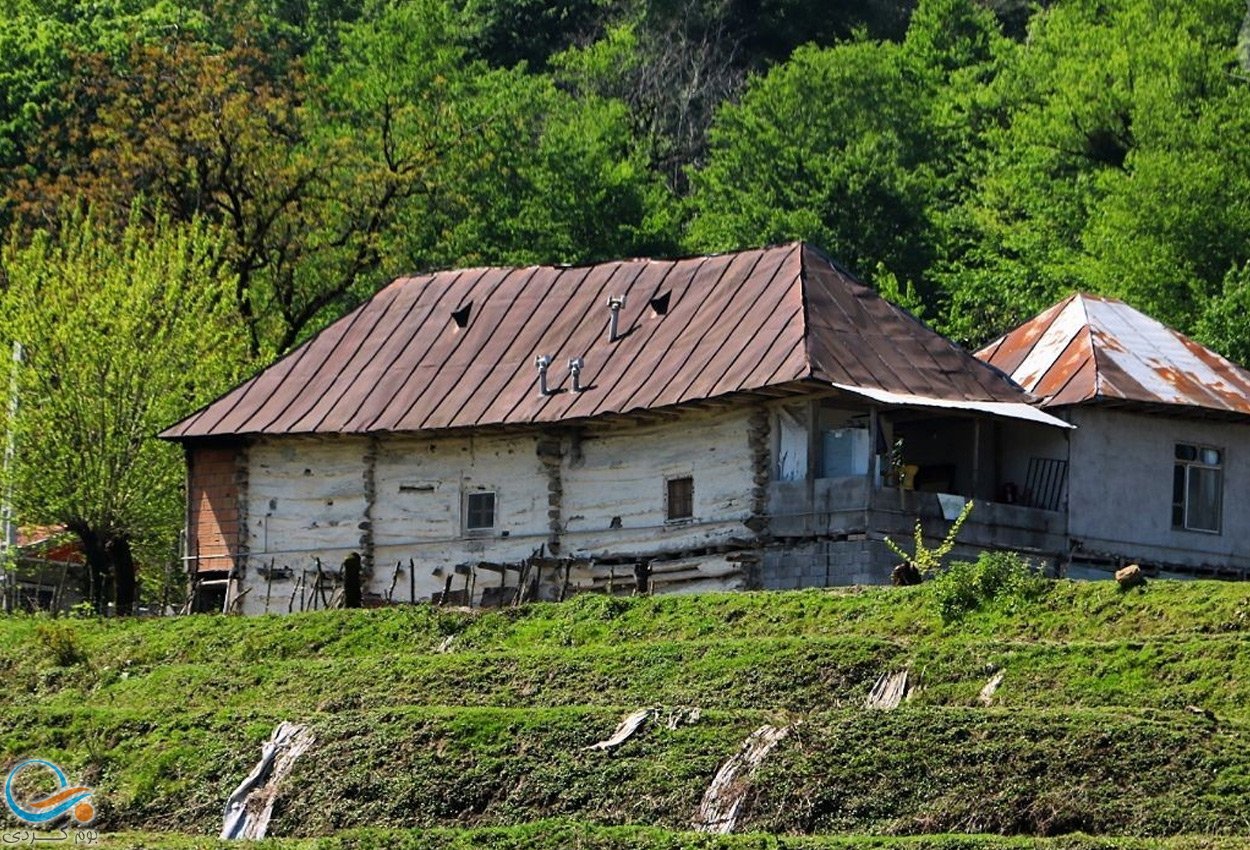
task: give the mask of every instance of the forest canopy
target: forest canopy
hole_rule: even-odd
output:
[[[835,4],[811,0],[120,0],[13,0],[0,15],[0,216],[9,244],[3,262],[5,342],[23,342],[35,364],[81,356],[81,373],[119,368],[80,346],[41,352],[39,345],[67,345],[40,316],[57,303],[69,314],[93,309],[92,333],[153,370],[200,368],[170,408],[150,407],[172,421],[225,384],[279,356],[401,274],[477,264],[569,263],[738,249],[796,239],[811,241],[961,344],[982,344],[1074,290],[1118,297],[1243,363],[1250,361],[1250,19],[1244,0],[864,0]],[[129,514],[110,503],[86,507],[81,500],[106,486],[19,476],[18,513],[38,522],[78,523],[146,552],[174,546],[177,495],[168,484],[177,456],[157,453],[139,463],[167,502]],[[122,312],[141,302],[180,351],[161,359]],[[197,335],[176,321],[183,310],[205,311],[202,326],[222,356],[201,357]],[[134,269],[177,268],[175,279],[148,293]],[[39,433],[83,452],[94,437]],[[31,275],[50,264],[68,271],[41,284]],[[65,380],[38,398],[80,391]],[[102,394],[133,394],[133,386],[115,381]],[[88,287],[76,295],[43,287]],[[147,418],[144,439],[163,423]]]

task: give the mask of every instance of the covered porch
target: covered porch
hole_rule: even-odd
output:
[[[774,435],[775,468],[769,491],[769,533],[774,539],[881,540],[886,536],[907,541],[918,519],[928,539],[941,540],[967,499],[977,503],[958,537],[962,549],[1009,549],[1040,554],[1057,554],[1067,549],[1066,496],[1069,425],[1028,405],[940,400],[859,388],[836,387],[827,395],[784,404],[776,409]]]

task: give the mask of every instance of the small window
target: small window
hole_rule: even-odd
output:
[[[1219,449],[1188,444],[1176,444],[1173,484],[1172,515],[1172,527],[1185,530],[1221,533],[1223,451]]]
[[[492,491],[486,492],[476,492],[467,494],[465,505],[465,531],[480,531],[489,530],[495,528],[496,494]]]
[[[675,520],[690,519],[693,515],[693,477],[688,477],[667,479],[666,519],[670,521]]]

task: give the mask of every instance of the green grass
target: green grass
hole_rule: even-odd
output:
[[[568,850],[575,847],[579,850],[1242,850],[1250,846],[1250,838],[1183,836],[1164,839],[1095,837],[1078,834],[1057,838],[1008,837],[989,835],[933,835],[910,837],[890,837],[857,835],[811,836],[756,834],[716,836],[638,826],[606,827],[554,820],[509,827],[468,829],[350,830],[328,838],[267,840],[246,845],[255,850]],[[130,850],[238,850],[238,843],[185,835],[128,833],[103,836],[101,846]]]
[[[1250,639],[1250,585],[1155,582],[1127,594],[1108,584],[1052,583],[1037,600],[999,599],[946,622],[931,587],[632,599],[585,596],[564,604],[475,613],[427,608],[326,612],[245,619],[208,616],[146,621],[48,620],[31,616],[0,621],[0,764],[31,756],[54,759],[97,790],[98,825],[139,846],[162,846],[141,831],[168,833],[173,846],[216,846],[194,836],[216,834],[225,797],[252,767],[272,727],[285,718],[309,723],[319,742],[301,760],[275,811],[272,834],[325,839],[292,847],[737,847],[914,846],[895,836],[926,835],[915,847],[1018,847],[1030,842],[948,835],[990,833],[1031,837],[1073,834],[1071,847],[1234,846],[1233,837],[1250,833]],[[751,730],[765,722],[797,724],[762,767],[742,809],[742,828],[768,834],[715,840],[684,833],[711,777]],[[691,726],[650,726],[610,755],[583,749],[610,733],[622,715],[643,705],[700,707],[704,716]],[[862,701],[880,673],[908,666],[922,689],[895,712],[864,711]],[[1006,676],[989,709],[976,699],[988,676],[1001,668]],[[1224,836],[1134,844],[1122,836],[1181,836]]]

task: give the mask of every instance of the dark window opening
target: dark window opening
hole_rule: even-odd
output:
[[[495,528],[496,496],[495,492],[477,492],[468,494],[466,498],[465,515],[465,527],[467,531],[487,530]]]
[[[1176,444],[1173,482],[1172,527],[1185,530],[1221,533],[1223,451],[1219,449],[1188,444]]]
[[[690,519],[693,515],[693,477],[681,477],[667,480],[666,520]]]

